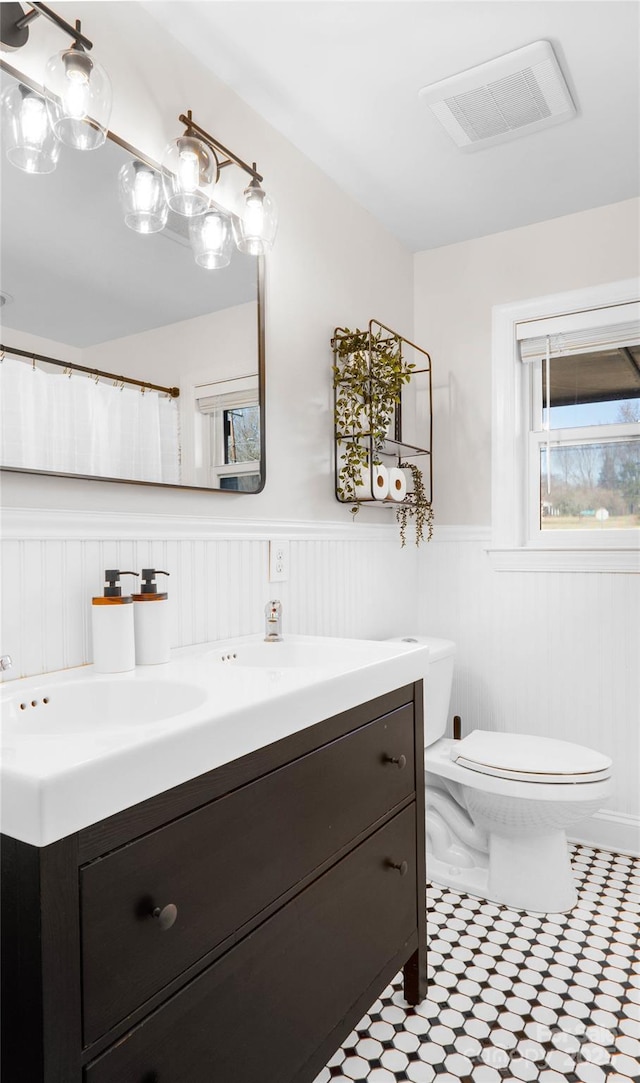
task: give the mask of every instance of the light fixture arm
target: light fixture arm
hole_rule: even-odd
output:
[[[11,48],[21,48],[28,40],[30,23],[42,14],[47,19],[72,38],[76,46],[88,51],[93,48],[93,44],[81,31],[81,21],[77,20],[74,28],[60,16],[45,4],[30,0],[31,10],[24,12],[20,3],[2,3],[2,43]]]
[[[193,120],[191,109],[185,114],[181,114],[178,119],[187,129],[187,134],[196,134],[215,151],[219,151],[228,159],[219,163],[221,169],[227,165],[234,163],[252,177],[254,181],[261,183],[264,179],[262,175],[257,172],[256,165],[250,166],[201,127]]]

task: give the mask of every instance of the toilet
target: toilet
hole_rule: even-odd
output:
[[[427,861],[428,877],[432,882],[516,908],[541,913],[560,913],[571,909],[577,902],[565,831],[603,806],[612,791],[612,761],[605,755],[579,745],[544,737],[476,730],[461,740],[445,739],[456,647],[452,641],[417,636],[414,640],[429,647],[429,667],[424,679]]]

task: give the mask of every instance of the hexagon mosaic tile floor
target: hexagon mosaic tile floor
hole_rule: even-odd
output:
[[[414,1008],[405,1003],[399,974],[314,1082],[417,1083],[605,1083],[627,1083],[640,1080],[640,860],[579,846],[573,848],[572,861],[579,888],[577,905],[569,914],[536,916],[434,886],[427,888],[429,989],[426,1001]]]

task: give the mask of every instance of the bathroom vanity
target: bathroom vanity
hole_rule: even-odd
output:
[[[404,968],[404,996],[414,1004],[426,996],[424,817],[422,683],[414,680],[328,717],[295,726],[275,740],[43,846],[2,835],[3,1079],[8,1083],[187,1083],[210,1079],[233,1083],[310,1083],[399,969]],[[291,709],[284,695],[283,715]]]

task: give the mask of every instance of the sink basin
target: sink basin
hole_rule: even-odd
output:
[[[257,667],[273,669],[288,668],[306,668],[330,670],[337,673],[344,672],[382,660],[397,652],[390,649],[388,644],[372,641],[333,639],[318,637],[286,637],[281,641],[256,640],[230,646],[215,653],[214,658],[217,662],[230,666]]]
[[[136,727],[180,715],[201,705],[207,697],[203,689],[190,683],[169,680],[143,681],[120,677],[115,678],[94,676],[90,679],[63,683],[46,684],[30,689],[28,693],[17,693],[3,703],[3,725],[17,733],[34,735],[82,733],[97,729],[118,729]]]

